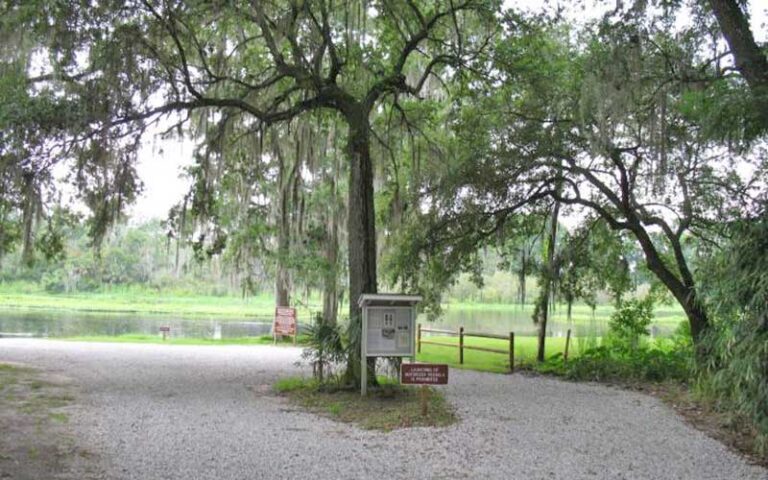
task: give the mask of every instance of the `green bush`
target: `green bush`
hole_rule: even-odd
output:
[[[563,362],[561,354],[556,355],[547,360],[539,369],[545,372],[558,374],[573,380],[588,381],[600,381],[627,382],[642,381],[659,382],[671,380],[686,381],[691,374],[692,358],[692,351],[688,349],[654,347],[650,348],[640,347],[633,350],[621,350],[604,345],[587,350],[567,363]]]
[[[589,346],[567,363],[563,361],[561,354],[555,355],[537,369],[541,371],[558,374],[570,379],[586,381],[640,382],[687,381],[691,375],[693,364],[693,351],[690,330],[680,326],[671,340],[665,341],[647,342],[643,337],[647,337],[653,317],[654,297],[649,295],[643,299],[625,301],[611,316],[608,333],[600,345]]]
[[[611,316],[609,323],[609,328],[608,343],[615,349],[620,351],[625,350],[630,351],[638,349],[640,345],[641,338],[649,335],[649,327],[653,319],[654,298],[649,295],[641,300],[630,300],[623,302]]]
[[[707,364],[700,367],[697,386],[702,397],[712,403],[719,410],[730,414],[734,424],[748,425],[756,431],[755,449],[758,454],[768,455],[768,331],[758,328],[759,320],[752,317],[735,320],[721,322],[707,335],[706,344],[711,353]]]
[[[45,272],[42,276],[40,283],[44,290],[49,293],[62,293],[67,290],[66,279],[66,273],[61,269],[56,269],[56,270]]]

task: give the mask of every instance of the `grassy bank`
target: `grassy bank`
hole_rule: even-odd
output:
[[[105,312],[162,315],[182,315],[192,317],[199,316],[223,318],[245,318],[257,316],[272,316],[274,312],[274,298],[267,294],[245,298],[226,296],[183,295],[169,293],[154,293],[146,290],[63,294],[51,294],[40,291],[20,291],[13,289],[0,287],[0,307],[9,308],[77,311],[88,312]],[[311,304],[297,307],[299,315],[307,316],[321,308],[319,304]]]
[[[526,303],[525,305],[513,304],[489,303],[455,302],[449,301],[443,305],[443,309],[449,315],[452,310],[465,311],[507,313],[512,316],[522,316],[528,318],[532,317],[535,305]],[[574,304],[571,309],[572,323],[588,325],[591,320],[607,320],[615,310],[613,304],[605,304],[597,305],[595,309],[585,304]],[[654,309],[654,323],[676,325],[685,319],[685,315],[681,307],[677,304],[657,305]],[[567,306],[563,304],[556,304],[551,314],[551,318],[562,320],[567,318]]]
[[[34,284],[22,283],[0,283],[0,307],[10,308],[146,314],[197,316],[224,318],[244,318],[256,316],[270,316],[274,314],[274,296],[266,293],[245,298],[229,295],[214,296],[178,291],[158,291],[147,288],[104,288],[100,291],[56,294],[49,293]],[[530,318],[534,307],[529,304],[524,305],[491,303],[465,303],[448,301],[444,306],[448,319],[454,311],[508,313],[512,316]],[[574,325],[588,325],[592,318],[606,320],[614,310],[613,305],[598,305],[594,311],[588,305],[574,305],[572,311]],[[676,306],[660,306],[655,309],[655,323],[676,325],[684,318],[682,310]],[[322,309],[320,298],[310,297],[306,304],[297,304],[299,315],[307,316]],[[566,305],[557,305],[552,314],[554,319],[564,319],[566,315]],[[346,307],[342,305],[341,312],[346,312]]]
[[[172,290],[156,290],[142,286],[128,287],[102,287],[99,291],[68,293],[49,293],[33,283],[15,282],[11,283],[0,283],[0,307],[7,308],[55,310],[93,312],[103,312],[162,315],[181,315],[191,317],[199,316],[223,318],[243,318],[274,315],[274,298],[271,294],[265,293],[244,298],[232,295],[207,295],[191,292]],[[308,316],[312,313],[321,310],[322,306],[320,299],[311,297],[306,304],[296,304],[300,316]]]

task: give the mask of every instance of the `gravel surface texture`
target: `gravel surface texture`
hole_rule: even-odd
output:
[[[99,467],[95,478],[118,479],[446,479],[450,478],[517,479],[768,479],[767,470],[751,465],[724,446],[685,424],[674,412],[652,397],[597,385],[562,382],[552,379],[451,370],[445,393],[462,420],[456,425],[442,429],[419,428],[385,433],[366,431],[303,412],[271,393],[270,386],[278,377],[298,374],[300,349],[264,346],[180,346],[82,343],[21,339],[1,339],[0,361],[21,362],[72,378],[81,391],[71,424]]]

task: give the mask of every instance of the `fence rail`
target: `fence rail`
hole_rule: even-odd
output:
[[[463,326],[456,331],[451,330],[422,327],[419,323],[417,326],[417,353],[421,353],[421,345],[426,344],[459,349],[459,364],[464,364],[464,350],[472,350],[509,355],[509,368],[510,372],[514,372],[514,332],[509,332],[508,336],[504,335],[479,332],[465,332]],[[505,340],[509,340],[509,346],[508,350],[485,347],[465,345],[464,338],[469,337],[487,338]],[[431,333],[437,333],[459,338],[459,344],[454,344],[422,339],[422,332]]]

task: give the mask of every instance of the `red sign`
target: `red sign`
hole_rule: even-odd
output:
[[[421,384],[442,385],[448,383],[448,366],[444,364],[415,364],[403,363],[401,366],[401,384]]]
[[[291,336],[296,335],[296,312],[295,308],[285,307],[276,307],[273,327],[275,335],[287,335]]]

